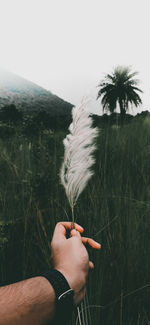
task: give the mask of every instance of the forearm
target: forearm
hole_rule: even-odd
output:
[[[53,288],[47,280],[43,277],[36,277],[0,288],[0,324],[3,325],[20,325],[20,324],[24,325],[28,324],[29,325],[37,325],[50,324],[54,318],[55,312],[55,293]]]

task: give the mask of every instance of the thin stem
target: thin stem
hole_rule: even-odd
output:
[[[87,308],[86,309],[88,314],[89,324],[90,325],[92,325],[91,317],[90,310],[91,309]],[[85,308],[87,305],[88,308],[89,305],[89,303],[87,291],[86,290],[86,294],[85,297],[86,301]]]
[[[78,308],[77,306],[77,310],[78,316],[79,324],[82,325],[81,320],[80,314],[82,314],[83,325],[88,325],[88,317],[87,313],[86,304],[85,297],[83,301],[81,304],[81,311],[80,310],[79,306]],[[73,202],[71,206],[72,216],[72,228],[75,229],[75,219],[74,210],[74,206]],[[85,317],[84,314],[84,310],[85,312]],[[85,308],[84,306],[85,304]],[[86,322],[85,320],[86,318]]]
[[[83,301],[83,302],[85,313],[85,324],[88,324],[88,318],[86,306],[86,295],[85,293],[85,297]]]
[[[81,311],[82,315],[83,325],[87,325],[89,324],[86,324],[84,314],[84,309],[85,311],[84,304],[84,299],[82,303],[81,301]]]
[[[120,304],[120,325],[122,325],[123,317],[123,291],[121,291]]]
[[[74,210],[74,206],[73,202],[71,208],[72,213],[72,217],[73,227],[74,230],[75,226],[74,224],[75,222]]]
[[[80,314],[80,310],[78,306],[77,309],[78,315],[79,325],[82,325]]]

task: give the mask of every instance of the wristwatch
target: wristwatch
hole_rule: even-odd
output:
[[[61,319],[61,323],[59,324],[63,324],[63,321],[66,321],[71,315],[73,311],[74,307],[73,301],[74,291],[75,290],[71,289],[66,279],[63,274],[59,271],[55,269],[51,269],[53,270],[48,270],[48,271],[42,274],[50,283],[53,287],[55,292],[56,298],[56,319],[60,321]]]

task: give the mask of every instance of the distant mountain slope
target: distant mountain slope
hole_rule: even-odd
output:
[[[48,112],[52,114],[52,115],[56,114],[64,115],[62,114],[70,113],[73,105],[63,100],[62,99],[41,87],[15,74],[5,70],[0,69],[0,109],[6,105],[11,104],[15,104],[17,108],[29,114],[34,112],[43,110]]]

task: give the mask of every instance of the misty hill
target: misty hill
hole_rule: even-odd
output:
[[[0,69],[0,109],[7,105],[14,104],[17,108],[25,113],[29,114],[34,112],[45,111],[53,115],[55,114],[58,115],[69,114],[70,116],[71,108],[74,106],[55,95],[34,83],[27,80],[15,74],[5,70]]]

